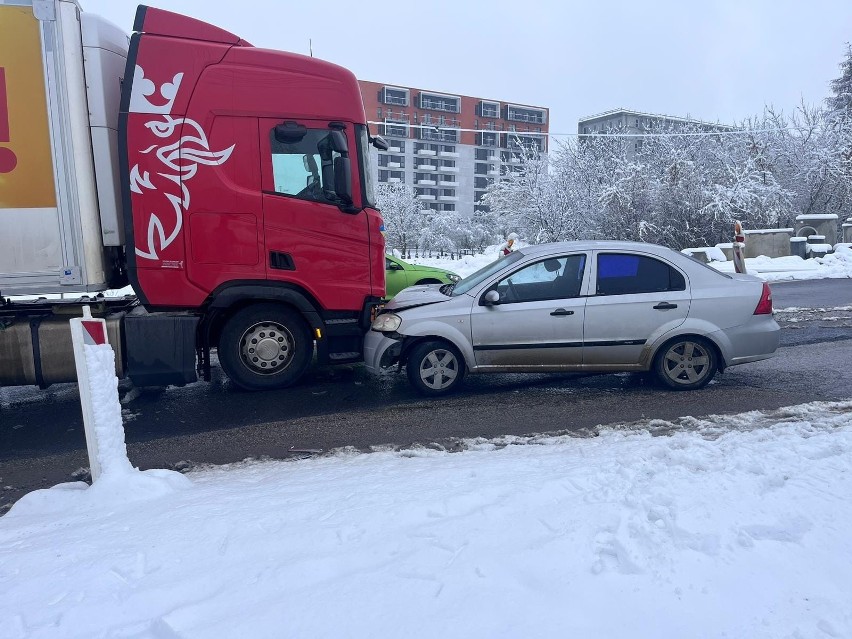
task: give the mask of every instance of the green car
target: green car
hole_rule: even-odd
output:
[[[397,258],[386,255],[386,293],[385,300],[390,299],[403,289],[409,286],[424,284],[444,284],[457,282],[462,278],[453,272],[438,268],[410,264]]]

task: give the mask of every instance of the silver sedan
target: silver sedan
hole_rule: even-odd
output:
[[[411,287],[398,294],[377,317],[365,339],[365,363],[373,373],[404,365],[411,383],[425,395],[439,395],[457,389],[466,373],[583,371],[588,372],[652,371],[665,386],[679,390],[700,389],[725,367],[771,357],[778,348],[780,328],[774,319],[770,287],[754,276],[723,274],[692,258],[662,246],[641,243],[596,241],[558,243],[533,246],[511,253],[457,283]]]

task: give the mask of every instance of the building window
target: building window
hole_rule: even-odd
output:
[[[419,104],[420,108],[434,110],[456,113],[460,113],[460,98],[452,96],[443,96],[421,92],[419,95],[420,100]]]
[[[459,142],[457,129],[438,129],[426,128],[424,129],[420,129],[420,139],[425,140],[448,142]]]
[[[499,118],[499,103],[485,101],[481,101],[479,107],[480,114],[482,117],[493,118]]]
[[[400,156],[383,154],[379,154],[378,163],[379,167],[392,168],[405,168],[405,156]]]
[[[497,146],[498,142],[498,134],[495,132],[482,132],[477,134],[477,138],[476,143],[481,146]]]
[[[507,109],[507,120],[516,121],[545,124],[545,114],[544,110],[514,106],[510,105]]]
[[[386,183],[405,183],[405,175],[404,171],[399,171],[380,169],[379,172],[379,182]]]
[[[389,137],[399,137],[408,138],[408,127],[407,123],[395,123],[390,121],[386,118],[382,134]]]
[[[386,104],[404,106],[408,106],[409,92],[407,89],[401,89],[388,87],[384,87],[383,91],[382,102]]]

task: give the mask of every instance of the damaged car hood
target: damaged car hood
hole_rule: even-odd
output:
[[[447,301],[453,298],[447,296],[440,292],[440,287],[446,285],[429,284],[427,285],[419,285],[408,287],[399,293],[384,306],[384,310],[391,311],[398,311],[410,308]]]

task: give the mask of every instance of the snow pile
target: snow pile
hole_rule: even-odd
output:
[[[702,253],[706,256],[708,260],[713,261],[726,262],[727,258],[723,250],[718,246],[709,247],[687,248],[680,251],[683,253],[692,256],[696,254]]]
[[[755,258],[746,258],[746,266],[748,273],[753,274],[767,281],[778,281],[801,280],[832,278],[852,278],[852,249],[842,244],[837,244],[835,248],[835,252],[824,257],[805,260],[797,256],[790,256],[775,258],[763,256]],[[734,268],[733,262],[711,262],[711,266],[723,272],[734,273]]]
[[[499,249],[499,245],[485,247],[484,252],[473,255],[462,255],[460,259],[452,259],[448,256],[442,257],[413,257],[407,261],[413,264],[440,268],[449,270],[463,277],[467,276],[495,261],[502,255]],[[526,246],[526,244],[518,243],[518,247]]]
[[[92,403],[95,435],[98,443],[98,461],[103,475],[128,474],[134,472],[127,455],[118,389],[118,382],[115,372],[115,360],[114,353],[110,345],[83,345],[89,379],[89,392]]]
[[[47,491],[62,509],[47,518],[24,499],[0,520],[0,634],[3,638],[86,637],[497,637],[778,637],[852,636],[852,590],[848,559],[852,554],[852,401],[808,404],[771,413],[645,423],[645,430],[604,428],[597,437],[536,436],[464,441],[458,454],[425,448],[364,454],[346,453],[294,462],[245,463],[192,473],[194,488],[131,504],[118,501],[80,503],[60,488]]]
[[[24,496],[14,507],[38,515],[60,514],[73,507],[84,512],[89,508],[99,509],[109,506],[117,506],[141,500],[154,499],[192,485],[191,481],[180,473],[157,469],[140,472],[131,465],[127,454],[115,366],[114,353],[110,345],[83,345],[89,380],[89,391],[94,421],[92,426],[97,443],[97,455],[101,473],[91,486],[84,482],[63,483],[51,490],[38,490]]]

